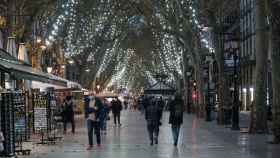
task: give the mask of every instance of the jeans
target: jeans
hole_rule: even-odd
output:
[[[107,128],[106,129],[107,125],[107,118],[106,118],[102,120],[101,125],[101,130],[105,131]]]
[[[75,125],[74,116],[73,118],[67,119],[65,117],[64,122],[64,133],[66,133],[67,129],[67,124],[70,123],[71,123],[72,127],[72,133],[75,133]]]
[[[180,130],[180,126],[182,125],[172,125],[171,128],[172,128],[172,132],[174,143],[176,143],[177,144],[179,136]]]
[[[93,131],[94,129],[94,133],[96,136],[97,144],[99,145],[101,144],[100,131],[100,123],[96,121],[88,120],[87,121],[88,134],[89,144],[91,146],[93,146]]]
[[[148,123],[147,126],[148,132],[149,134],[149,138],[152,143],[153,143],[154,138],[156,142],[158,140],[159,130],[159,124],[157,123]]]
[[[117,120],[119,125],[120,125],[120,112],[115,112],[117,113],[113,113],[114,117],[114,122],[115,126],[117,124]]]

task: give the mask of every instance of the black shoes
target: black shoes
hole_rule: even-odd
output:
[[[177,142],[174,142],[174,146],[176,147],[177,146]]]
[[[153,141],[151,141],[150,145],[153,146]]]
[[[158,140],[156,138],[155,140],[155,144],[158,144]]]

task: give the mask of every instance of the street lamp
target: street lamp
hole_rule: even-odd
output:
[[[212,106],[210,100],[210,63],[212,59],[212,57],[213,56],[210,55],[206,56],[205,71],[206,71],[205,76],[205,78],[207,82],[207,93],[206,97],[207,95],[206,99],[207,99],[206,107],[205,111],[206,109],[206,121],[211,121],[211,108]]]
[[[238,84],[237,86],[238,78],[237,67],[238,55],[238,51],[239,51],[237,42],[232,41],[230,44],[231,44],[229,50],[230,55],[233,56],[234,64],[234,75],[233,73],[234,79],[234,94],[232,110],[232,125],[231,129],[234,130],[240,130],[239,123],[239,106],[238,91]]]
[[[70,65],[74,64],[74,61],[72,59],[68,61],[70,63],[68,64],[72,64]]]
[[[52,72],[52,67],[47,67],[47,72],[50,73]]]

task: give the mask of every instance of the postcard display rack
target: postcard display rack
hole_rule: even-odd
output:
[[[4,138],[4,141],[2,142],[4,147],[4,149],[0,154],[0,156],[4,156],[9,157],[15,156],[15,140],[14,121],[14,117],[13,108],[12,103],[13,105],[13,100],[12,93],[2,93],[0,94],[1,108],[1,130],[3,134]]]
[[[32,95],[33,111],[33,123],[34,133],[41,134],[41,142],[38,144],[46,144],[46,141],[45,136],[48,135],[48,127],[47,116],[48,98],[46,94],[42,93],[38,92],[40,93],[35,93]]]
[[[19,154],[20,153],[22,153],[24,155],[29,155],[31,150],[29,149],[23,149],[23,142],[29,141],[28,140],[28,138],[30,138],[27,126],[28,126],[27,110],[26,101],[26,97],[25,93],[18,92],[14,92],[16,93],[13,93],[13,100],[14,122],[15,138],[16,144],[16,148],[15,152]]]
[[[48,94],[48,120],[47,118],[48,124],[48,129],[49,133],[48,140],[54,143],[58,139],[62,140],[61,139],[63,138],[56,135],[58,135],[57,133],[59,129],[59,123],[57,119],[56,120],[56,116],[59,110],[59,106],[58,108],[55,95],[56,94],[52,92],[54,91],[49,91]]]
[[[56,127],[55,125],[56,123],[54,119],[54,111],[57,106],[56,107],[55,97],[51,94],[53,93],[34,93],[32,99],[33,97],[33,122],[34,132],[37,133],[41,134],[41,139],[39,143],[37,144],[55,144],[56,139],[60,138],[61,137],[56,137],[55,133]]]

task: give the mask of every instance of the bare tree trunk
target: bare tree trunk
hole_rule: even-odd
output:
[[[279,3],[274,0],[269,6],[271,13],[271,39],[270,39],[272,50],[272,59],[271,57],[272,63],[272,69],[273,99],[273,103],[272,107],[273,115],[273,132],[274,138],[273,142],[276,143],[280,143],[280,61],[280,30],[279,26],[280,22],[280,7]]]
[[[267,85],[266,87],[267,73],[267,66],[268,52],[266,24],[266,2],[263,0],[256,0],[256,7],[255,5],[256,11],[256,73],[255,80],[256,78],[255,86],[256,90],[255,97],[255,103],[252,108],[253,111],[251,113],[252,117],[250,128],[250,133],[263,133],[267,132],[267,116],[266,99]]]
[[[219,72],[218,73],[218,97],[219,101],[218,114],[218,119],[217,117],[218,124],[222,124],[221,125],[225,124],[225,109],[228,105],[227,99],[228,97],[228,88],[226,82],[224,66],[224,56],[222,47],[221,43],[222,43],[221,35],[220,35],[222,32],[219,28],[218,26],[215,26],[213,30],[214,30],[214,45],[216,53],[216,58],[218,65]]]
[[[183,79],[184,85],[183,83],[184,89],[184,102],[187,112],[190,113],[189,95],[189,78],[188,74],[189,68],[189,60],[187,54],[189,52],[184,51],[182,55],[183,61]]]

